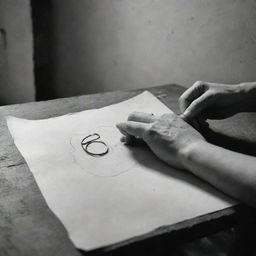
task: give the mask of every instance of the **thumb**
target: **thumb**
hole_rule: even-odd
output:
[[[193,118],[197,116],[203,111],[210,105],[210,101],[209,100],[210,98],[208,93],[205,93],[191,103],[188,107],[183,114],[186,118]]]

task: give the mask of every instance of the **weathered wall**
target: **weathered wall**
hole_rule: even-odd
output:
[[[51,44],[53,49],[53,63],[51,67],[54,83],[55,96],[65,96],[109,90],[122,89],[129,89],[164,84],[173,82],[188,86],[197,80],[204,80],[229,83],[256,80],[256,2],[252,0],[190,0],[64,0],[52,0],[53,22],[52,26],[54,34]],[[34,84],[32,54],[32,39],[29,0],[0,0],[0,27],[6,31],[6,39],[0,32],[0,104],[7,103],[22,102],[34,100]],[[6,48],[3,41],[7,42]]]
[[[55,88],[57,95],[62,96],[116,89],[127,89],[157,85],[173,82],[188,86],[197,80],[206,80],[220,82],[234,83],[244,81],[256,80],[256,1],[252,0],[116,0],[53,0],[55,22],[54,27],[55,34],[53,45],[55,54],[54,77]]]
[[[35,93],[34,87],[33,64],[33,56],[32,35],[31,16],[29,0],[0,0],[0,28],[2,32],[0,35],[0,104],[6,104],[33,101]]]

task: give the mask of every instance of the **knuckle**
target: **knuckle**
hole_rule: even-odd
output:
[[[155,125],[152,125],[150,126],[145,130],[144,135],[144,139],[147,141],[149,141],[155,138],[158,133],[156,128]]]
[[[166,113],[161,116],[161,120],[163,120],[172,119],[176,117],[176,114],[172,112],[173,113]]]
[[[197,81],[196,83],[195,81],[194,87],[199,88],[205,89],[207,87],[208,83],[203,81]]]
[[[176,122],[176,121],[178,117],[176,114],[172,113],[169,113],[162,115],[158,123],[156,123],[154,128],[160,130],[163,126],[166,127],[175,122]]]
[[[196,81],[194,84],[195,87],[201,86],[203,83],[203,81]]]

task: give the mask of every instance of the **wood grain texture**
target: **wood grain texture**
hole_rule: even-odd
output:
[[[10,115],[22,118],[33,119],[42,119],[94,108],[99,108],[122,101],[138,94],[143,90],[134,91],[118,91],[68,98],[0,107],[0,209],[0,255],[24,255],[28,256],[45,255],[65,255],[74,256],[79,254],[69,239],[64,227],[47,206],[45,201],[25,161],[15,146],[6,125],[6,116]],[[143,236],[138,237],[113,245],[90,252],[89,254],[112,254],[116,255],[130,253],[134,250],[141,251],[148,247],[149,252],[155,252],[153,248],[163,248],[172,241],[172,245],[178,241],[186,240],[190,237],[196,238],[236,224],[245,216],[251,215],[252,211],[248,207],[239,206],[203,216],[174,225],[158,229]],[[223,136],[243,142],[245,149],[248,142],[250,144],[250,152],[255,152],[256,138],[256,115],[246,115],[241,117],[243,121],[241,126],[236,118],[223,123],[211,122],[211,127],[206,129],[205,135],[221,134],[221,139],[210,139],[214,142],[223,144]],[[179,113],[177,99],[184,89],[176,85],[168,85],[149,88],[150,91],[175,112]],[[230,143],[224,146],[234,148],[238,145]]]

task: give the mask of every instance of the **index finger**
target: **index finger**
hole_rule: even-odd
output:
[[[127,135],[131,135],[137,138],[143,138],[145,133],[148,128],[148,124],[144,123],[136,122],[132,121],[129,121],[125,122],[119,123],[116,125],[118,129],[119,129],[121,133],[127,136]]]
[[[136,112],[132,112],[128,117],[128,121],[132,121],[146,123],[151,123],[159,119],[159,116],[157,116],[152,113]]]
[[[205,83],[200,81],[199,81],[195,83],[182,94],[179,99],[179,103],[180,109],[182,113],[186,110],[193,101],[202,95],[205,91]]]

